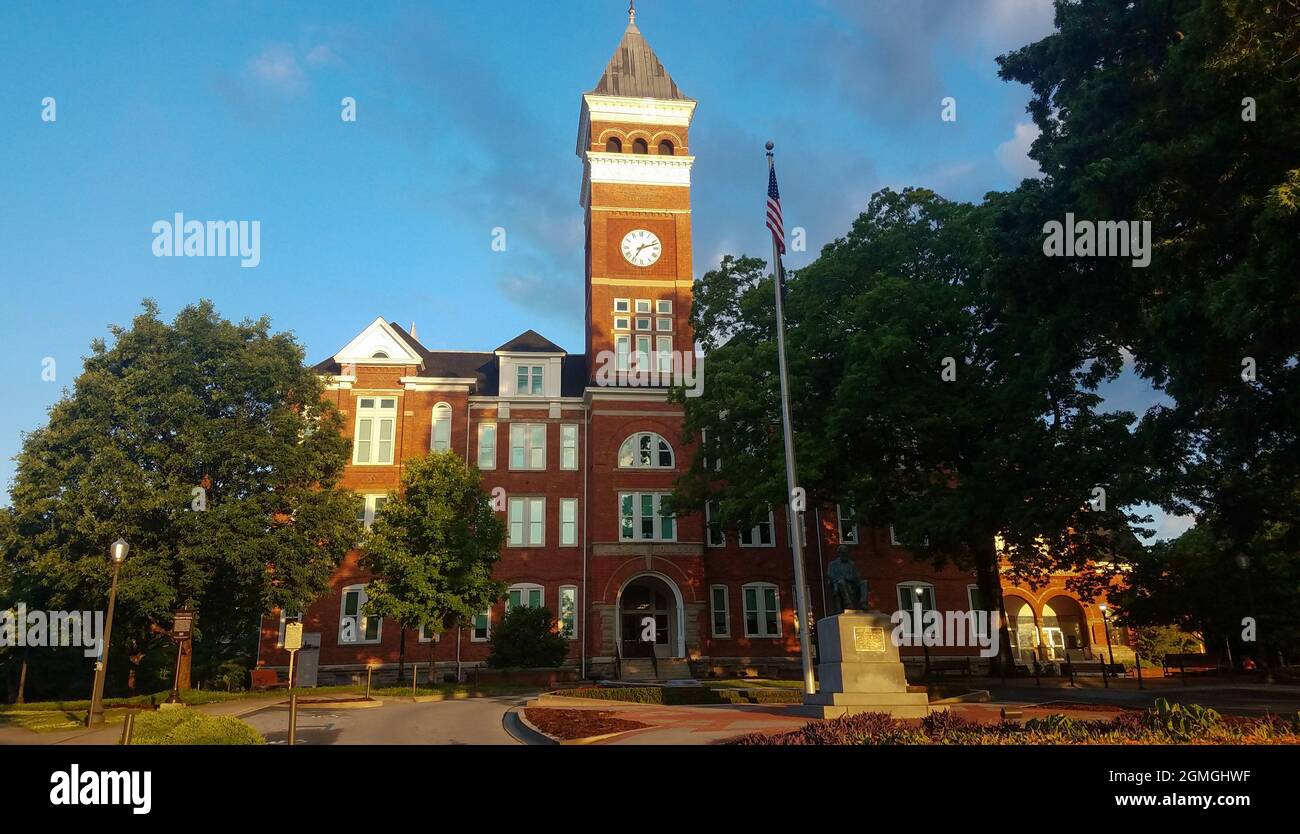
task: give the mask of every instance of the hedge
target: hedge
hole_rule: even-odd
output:
[[[554,694],[570,697],[577,697],[644,704],[674,705],[743,704],[749,703],[766,704],[789,704],[802,702],[802,693],[798,691],[778,689],[710,689],[706,687],[672,687],[644,686],[640,687],[587,687],[563,690]]]
[[[231,716],[212,716],[187,708],[142,713],[137,717],[131,743],[137,745],[256,745],[265,744],[265,739],[250,725]]]

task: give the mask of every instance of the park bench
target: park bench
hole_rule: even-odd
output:
[[[973,673],[970,657],[959,659],[926,661],[925,670],[925,675],[939,674],[956,671],[970,678]]]
[[[253,669],[250,673],[251,690],[256,691],[262,691],[276,689],[287,688],[288,684],[279,680],[278,673],[275,669]]]
[[[1075,661],[1067,657],[1064,664],[1064,670],[1069,677],[1072,686],[1076,686],[1075,679],[1076,675],[1101,675],[1105,686],[1109,688],[1109,678],[1123,674],[1123,664],[1110,664],[1102,660],[1088,661]]]
[[[1201,653],[1173,653],[1164,655],[1163,664],[1164,675],[1168,676],[1170,668],[1177,668],[1185,684],[1188,669],[1201,673],[1218,672],[1218,663],[1207,654]]]

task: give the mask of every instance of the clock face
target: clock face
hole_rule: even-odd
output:
[[[621,242],[621,251],[624,257],[630,264],[640,267],[647,267],[655,263],[662,254],[662,245],[658,237],[650,231],[641,229],[636,229],[627,233]]]

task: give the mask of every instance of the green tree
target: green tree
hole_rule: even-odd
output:
[[[1045,193],[1053,212],[1037,214],[1038,222],[1070,212],[1083,219],[1148,221],[1152,235],[1150,266],[1135,269],[1125,258],[1074,259],[1070,274],[1054,269],[1039,277],[1015,276],[995,289],[1005,301],[1017,300],[1051,323],[1092,328],[1096,336],[1133,352],[1137,372],[1168,394],[1174,405],[1151,410],[1143,420],[1162,507],[1177,513],[1197,512],[1198,526],[1213,544],[1214,559],[1188,561],[1186,567],[1207,571],[1194,585],[1209,588],[1239,554],[1252,557],[1258,587],[1284,586],[1300,553],[1300,432],[1295,431],[1300,407],[1300,143],[1300,115],[1294,103],[1300,74],[1300,3],[1295,0],[1140,0],[1057,3],[1057,33],[1000,58],[1001,77],[1031,86],[1030,113],[1041,132],[1031,151],[1047,178],[1019,190]],[[1153,552],[1150,577],[1159,577],[1169,552]]]
[[[504,584],[491,578],[505,538],[505,526],[482,489],[480,472],[453,452],[430,452],[426,457],[404,461],[401,492],[385,505],[362,545],[362,565],[376,577],[367,588],[367,614],[391,618],[402,627],[398,676],[404,674],[406,629],[424,627],[438,633],[455,624],[468,621],[504,596]]]
[[[42,603],[60,609],[103,609],[110,580],[109,545],[121,536],[132,546],[119,583],[111,660],[129,659],[128,687],[133,687],[145,656],[171,643],[165,636],[173,611],[185,605],[199,612],[197,644],[207,644],[213,654],[248,655],[260,615],[275,608],[298,609],[327,590],[330,574],[359,535],[353,494],[336,488],[349,451],[339,414],[322,400],[322,382],[303,362],[303,351],[290,334],[271,333],[267,318],[235,324],[221,318],[207,300],[182,309],[170,325],[160,319],[157,306],[148,300],[130,328],[112,327],[113,346],[96,339],[74,386],[51,410],[47,424],[25,436],[11,493],[12,519],[1,531],[0,550],[14,577],[15,592],[40,593]]]
[[[491,638],[491,653],[487,664],[494,668],[531,668],[560,666],[567,656],[567,641],[557,630],[555,620],[549,609],[542,607],[515,606],[507,611],[501,622],[493,631]]]
[[[1009,561],[1013,577],[1033,582],[1051,572],[1078,568],[1125,545],[1126,517],[1116,511],[1135,490],[1127,477],[1133,415],[1098,413],[1099,396],[1087,389],[1111,370],[1083,363],[1084,346],[989,301],[983,280],[992,269],[1030,268],[989,244],[993,210],[947,201],[924,189],[878,192],[847,236],[826,246],[816,261],[788,278],[787,333],[798,464],[809,502],[836,502],[855,509],[859,521],[875,526],[892,525],[920,558],[973,571],[990,612],[1001,611],[999,557]],[[776,368],[772,284],[757,259],[728,257],[699,281],[692,313],[694,329],[707,355],[705,396],[684,399],[687,431],[707,438],[678,487],[675,506],[687,507],[715,499],[723,526],[744,528],[772,505],[786,504]],[[1108,490],[1105,511],[1086,507],[1098,485]]]

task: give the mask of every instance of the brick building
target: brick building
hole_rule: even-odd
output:
[[[317,369],[353,434],[353,457],[342,484],[363,496],[366,525],[400,483],[403,461],[435,449],[450,449],[480,467],[486,489],[503,488],[508,537],[496,575],[509,584],[509,598],[467,624],[436,635],[408,631],[405,638],[408,663],[476,664],[486,660],[491,631],[507,605],[543,605],[556,614],[571,643],[569,662],[587,674],[646,674],[639,622],[654,617],[659,675],[673,677],[719,670],[795,671],[799,650],[789,535],[782,507],[755,528],[738,534],[709,528],[706,512],[664,518],[657,509],[694,451],[681,442],[682,407],[667,401],[665,388],[603,384],[602,369],[668,368],[674,356],[693,356],[694,340],[689,325],[692,291],[690,128],[697,103],[680,92],[632,19],[597,86],[582,97],[577,152],[582,167],[580,202],[586,221],[585,352],[573,355],[531,329],[484,353],[431,350],[396,323],[377,318]],[[805,513],[807,574],[814,619],[826,611],[825,567],[842,541],[871,585],[871,607],[891,612],[911,599],[941,611],[973,608],[974,577],[913,560],[888,529],[857,529],[833,505]],[[286,618],[302,616],[309,642],[320,648],[304,655],[322,683],[350,679],[372,664],[392,671],[398,658],[399,628],[364,614],[366,577],[354,552],[338,567],[330,593],[301,614],[281,612],[263,619],[257,666],[283,670],[289,660],[281,645]],[[1105,641],[1100,611],[1055,585],[1040,592],[1008,588],[1007,609],[1020,656],[1079,657]],[[903,648],[904,658],[921,659],[924,649]],[[952,648],[931,655],[974,654]]]

